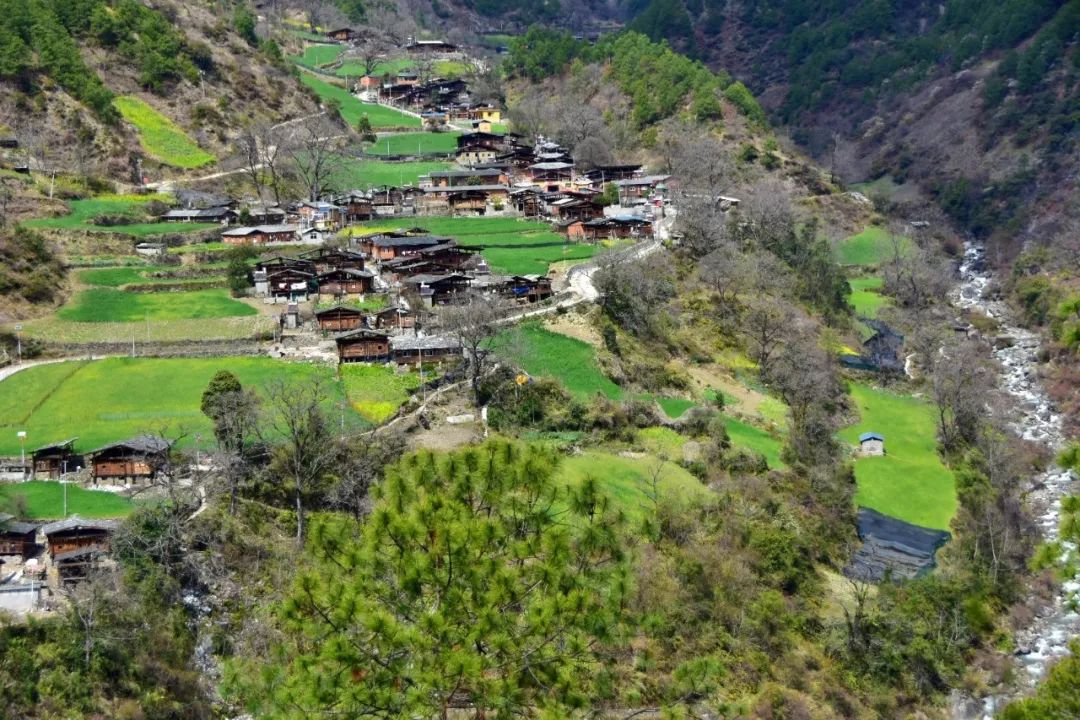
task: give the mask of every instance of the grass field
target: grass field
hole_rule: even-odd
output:
[[[860,317],[875,318],[879,310],[890,303],[889,298],[881,293],[884,281],[879,277],[864,277],[848,280],[852,290],[849,300],[855,310],[856,315]]]
[[[676,397],[660,397],[655,399],[667,416],[672,419],[677,419],[687,412],[691,408],[695,407],[696,403],[692,400]]]
[[[562,479],[572,486],[589,477],[594,478],[624,513],[631,522],[639,522],[653,511],[654,505],[648,494],[654,472],[660,467],[658,488],[661,496],[668,499],[688,503],[707,496],[709,492],[693,475],[673,462],[666,462],[654,457],[625,457],[599,451],[590,450],[563,460],[559,473]]]
[[[341,367],[341,375],[345,385],[345,391],[353,408],[368,421],[378,424],[388,420],[420,385],[420,376],[418,372],[409,372],[398,375],[384,367],[355,364],[347,364]],[[428,372],[424,379],[430,380],[435,378]]]
[[[254,338],[268,339],[276,326],[276,318],[265,315],[215,318],[206,319],[154,320],[147,323],[145,317],[135,322],[80,322],[61,319],[54,316],[23,322],[23,335],[48,343],[71,344],[120,344],[127,350],[134,338],[139,345],[138,354],[143,354],[142,343],[147,342],[171,342],[193,340],[207,341],[216,340],[234,340]]]
[[[604,375],[596,361],[593,348],[585,342],[547,330],[536,323],[524,323],[516,328],[500,334],[494,342],[495,351],[522,367],[528,374],[539,377],[550,377],[559,380],[570,393],[581,399],[589,399],[598,393],[612,399],[622,399],[623,390]]]
[[[775,469],[784,469],[786,465],[781,459],[782,441],[756,426],[731,418],[727,418],[725,428],[734,447],[746,449],[765,457],[769,467]]]
[[[317,44],[306,47],[304,53],[299,56],[290,56],[288,59],[295,63],[305,66],[315,68],[332,63],[341,55],[344,49],[341,45]]]
[[[877,226],[869,226],[860,233],[848,237],[840,241],[836,246],[835,251],[839,264],[847,266],[870,266],[879,264],[886,259],[891,251],[890,233],[884,228]],[[901,241],[906,246],[911,242],[905,238]]]
[[[132,224],[110,226],[93,225],[94,218],[104,215],[123,215],[138,220],[146,219],[145,205],[152,200],[170,201],[170,196],[103,196],[98,198],[72,201],[68,203],[70,211],[68,215],[30,220],[23,223],[26,227],[41,229],[53,229],[122,234],[142,237],[151,235],[194,232],[220,227],[215,223],[178,223],[137,222]]]
[[[363,161],[346,158],[335,176],[336,182],[343,187],[362,189],[387,185],[393,186],[410,185],[417,185],[420,176],[429,174],[430,172],[450,169],[453,164],[446,162],[407,162],[397,163],[374,160]]]
[[[422,127],[420,119],[381,105],[362,102],[349,93],[345,88],[327,82],[309,73],[301,72],[300,79],[305,85],[313,90],[322,102],[336,101],[339,105],[342,116],[349,125],[355,127],[361,115],[367,114],[373,128],[397,128],[401,127],[416,128]]]
[[[857,504],[921,526],[947,530],[957,508],[956,488],[952,474],[942,463],[936,451],[936,424],[932,406],[917,398],[893,394],[861,384],[853,384],[850,389],[860,414],[860,422],[840,432],[841,438],[855,446],[860,432],[877,431],[885,436],[886,455],[881,457],[859,457],[854,464],[858,488],[855,500]]]
[[[384,155],[416,155],[452,153],[457,150],[457,139],[461,133],[457,132],[418,132],[382,136],[376,143],[366,146],[364,152],[369,155],[375,156]]]
[[[462,247],[483,247],[482,254],[494,271],[512,274],[546,274],[552,262],[579,261],[590,259],[602,250],[602,246],[567,242],[564,237],[551,231],[546,224],[518,220],[514,218],[439,218],[417,217],[410,220],[409,225],[423,228],[434,234],[454,237]],[[364,228],[367,233],[395,228],[382,222]]]
[[[78,292],[71,301],[57,312],[58,319],[89,323],[134,322],[147,319],[152,320],[201,319],[254,316],[258,314],[254,308],[231,298],[227,290],[219,289],[161,293],[138,293],[106,288],[96,288]]]
[[[178,284],[186,282],[204,282],[210,280],[222,280],[226,277],[223,272],[221,274],[213,273],[185,278],[152,277],[153,273],[176,271],[177,266],[158,266],[143,265],[139,266],[106,267],[79,270],[78,276],[81,283],[102,287],[119,288],[131,284]],[[224,265],[204,265],[205,268],[224,270]]]
[[[132,96],[119,96],[112,102],[127,122],[137,129],[141,145],[148,155],[166,164],[187,169],[200,167],[214,162],[216,158],[202,149],[186,134],[168,118],[140,99]]]
[[[327,366],[286,362],[260,357],[155,359],[145,358],[111,358],[95,361],[76,361],[28,368],[0,382],[0,454],[11,455],[20,453],[16,431],[27,431],[27,449],[78,436],[77,450],[86,451],[145,432],[187,433],[187,442],[194,442],[194,434],[202,434],[204,444],[211,442],[210,424],[199,408],[202,393],[214,373],[223,369],[233,372],[245,386],[261,391],[273,378],[299,382],[319,376],[326,380],[330,397],[327,411],[335,422],[343,411],[349,428],[365,428],[369,423],[351,408],[338,409],[345,393],[344,384],[333,381],[333,370]],[[394,371],[383,368],[373,368],[384,373],[381,381],[374,377],[366,384],[390,386],[394,381]]]
[[[60,482],[32,481],[24,483],[0,485],[0,508],[18,496],[24,499],[29,517],[36,520],[59,519],[63,517],[64,506],[64,487]],[[131,500],[111,492],[87,490],[74,485],[68,485],[66,506],[68,515],[78,515],[84,518],[112,518],[123,517],[130,513],[133,507]]]

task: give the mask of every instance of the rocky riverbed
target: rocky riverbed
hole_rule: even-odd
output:
[[[1015,399],[1014,429],[1022,438],[1043,444],[1056,454],[1064,442],[1061,419],[1038,381],[1040,339],[1034,332],[1015,326],[1006,303],[986,296],[993,281],[982,246],[970,242],[965,245],[964,259],[960,267],[961,282],[953,297],[954,304],[960,309],[978,309],[999,322],[1001,342],[996,343],[995,356],[1002,368],[999,383],[1002,389]],[[1065,583],[1051,604],[1040,611],[1034,621],[1016,636],[1016,661],[1021,669],[1015,694],[1022,694],[1033,687],[1042,679],[1053,662],[1068,653],[1068,641],[1080,634],[1080,615],[1068,608],[1064,601],[1067,594],[1080,590],[1080,577]],[[1039,476],[1032,478],[1026,497],[1037,517],[1041,534],[1045,540],[1057,540],[1062,497],[1080,492],[1080,484],[1070,471],[1052,465]],[[988,720],[1012,698],[1013,694],[975,699],[957,694],[953,703],[953,720]]]

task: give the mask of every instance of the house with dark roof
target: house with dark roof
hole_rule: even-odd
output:
[[[234,245],[256,245],[294,243],[298,240],[298,228],[293,225],[262,225],[256,226],[232,228],[222,232],[222,243]]]
[[[339,363],[360,362],[385,362],[390,356],[390,339],[386,332],[364,328],[359,328],[354,330],[342,333],[334,338],[338,351]]]
[[[340,268],[326,271],[317,275],[315,281],[319,295],[330,295],[336,297],[351,295],[361,295],[371,292],[374,286],[375,273],[366,269]]]
[[[58,579],[62,583],[74,583],[86,578],[89,573],[106,557],[110,549],[111,537],[118,525],[117,521],[85,519],[76,515],[65,519],[44,525],[40,529],[41,534],[45,536],[47,549]]]
[[[866,432],[859,435],[859,442],[860,446],[859,453],[865,456],[882,456],[886,454],[885,449],[885,440],[884,436],[876,432]]]
[[[55,479],[66,473],[82,467],[84,463],[82,455],[76,454],[73,449],[74,444],[78,437],[68,439],[43,446],[32,451],[32,471],[35,479],[46,478]]]
[[[398,336],[391,339],[391,357],[394,362],[400,365],[418,365],[424,363],[437,363],[459,357],[462,353],[462,348],[460,342],[454,338],[443,336]]]
[[[167,470],[171,445],[165,438],[149,435],[141,435],[123,441],[104,446],[90,453],[93,479],[96,485],[103,481],[114,483],[129,483],[148,482],[156,477],[160,471]]]
[[[365,313],[360,309],[339,304],[318,310],[314,313],[316,321],[322,331],[327,332],[342,332],[360,329],[365,323]]]
[[[12,515],[0,513],[0,556],[19,556],[23,558],[30,557],[37,550],[36,535],[40,524],[17,521]]]

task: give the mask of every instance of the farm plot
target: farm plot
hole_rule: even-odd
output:
[[[870,266],[877,265],[884,261],[892,251],[892,239],[890,233],[884,228],[876,226],[871,226],[859,233],[848,237],[840,241],[835,248],[836,255],[839,263],[846,266]],[[901,236],[900,241],[903,247],[910,247],[910,240]]]
[[[37,229],[51,229],[120,234],[141,237],[155,235],[203,231],[220,227],[215,223],[184,223],[178,224],[151,222],[146,212],[146,205],[153,200],[168,202],[172,198],[167,195],[146,196],[134,195],[107,195],[92,199],[69,201],[69,214],[63,216],[33,219],[22,223],[27,227]],[[105,225],[95,223],[95,219],[104,217],[117,218],[123,216],[125,223]]]
[[[32,481],[24,483],[0,485],[0,508],[6,503],[17,502],[16,498],[21,498],[25,504],[28,517],[35,520],[45,520],[63,517],[65,505],[63,484],[58,482]],[[68,485],[66,493],[66,508],[69,515],[78,515],[85,518],[116,518],[129,515],[133,508],[132,500],[111,492],[89,490],[73,485]]]
[[[461,132],[419,132],[417,133],[404,133],[382,136],[374,143],[365,147],[364,153],[375,157],[382,155],[395,156],[441,154],[454,153],[457,148],[457,140]]]
[[[345,158],[335,176],[336,183],[342,187],[364,189],[389,185],[390,186],[417,185],[421,176],[437,171],[450,169],[453,165],[448,162],[389,162],[374,160],[360,160]]]
[[[27,431],[27,448],[78,436],[77,448],[82,452],[145,432],[183,433],[190,444],[199,433],[207,444],[212,438],[210,422],[200,411],[201,394],[216,371],[231,370],[245,386],[262,392],[271,380],[302,381],[318,377],[325,381],[330,395],[326,411],[336,420],[341,415],[350,429],[361,429],[369,424],[347,401],[345,384],[333,381],[333,370],[326,366],[278,361],[267,358],[224,357],[171,359],[121,358],[44,365],[23,370],[0,382],[0,454],[19,454],[16,431]],[[382,384],[393,382],[393,370],[375,368],[383,373]]]
[[[365,419],[376,424],[384,422],[394,415],[398,409],[420,386],[420,373],[412,371],[398,374],[384,367],[355,364],[346,364],[341,369],[341,376],[344,383],[346,395],[353,408]],[[424,380],[432,380],[436,376],[428,372]]]
[[[141,145],[147,154],[165,164],[180,168],[188,169],[200,167],[214,162],[216,158],[198,146],[194,141],[169,119],[141,99],[130,96],[116,97],[113,103],[125,120],[135,127],[138,132]]]
[[[139,293],[107,288],[94,288],[78,292],[71,302],[56,312],[59,319],[75,322],[94,323],[136,322],[140,320],[191,320],[254,316],[258,314],[255,308],[231,298],[226,290],[219,289],[158,293]]]
[[[350,126],[355,126],[362,115],[366,114],[373,128],[421,128],[421,119],[382,105],[361,102],[344,88],[321,79],[309,73],[302,72],[300,76],[301,82],[315,92],[322,103],[337,103],[342,116]]]
[[[181,285],[191,283],[200,283],[225,280],[224,264],[202,265],[198,272],[181,277],[176,274],[179,268],[175,266],[160,266],[142,265],[83,269],[78,272],[78,280],[84,284],[101,287],[120,288],[130,285]]]
[[[854,308],[857,317],[876,318],[879,310],[891,303],[890,299],[881,293],[883,285],[883,279],[879,277],[862,277],[849,280],[849,284],[852,290],[849,301]]]
[[[937,453],[935,416],[932,407],[921,399],[899,395],[860,384],[853,384],[850,389],[860,414],[860,422],[840,432],[842,439],[855,446],[861,433],[873,431],[885,435],[886,456],[859,457],[855,463],[855,474],[858,487],[855,499],[857,504],[914,524],[935,529],[947,530],[957,508],[957,498],[954,478]]]
[[[538,377],[549,377],[559,380],[571,394],[581,399],[589,399],[598,394],[617,400],[623,397],[623,390],[606,376],[597,364],[593,348],[585,342],[547,330],[536,323],[526,323],[500,334],[493,343],[495,352],[519,365],[529,374]]]

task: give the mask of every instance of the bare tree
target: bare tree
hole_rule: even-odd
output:
[[[755,185],[745,199],[740,203],[738,212],[735,218],[733,229],[738,239],[744,243],[766,249],[774,249],[795,234],[796,222],[790,190],[782,183],[772,178]]]
[[[16,190],[18,182],[15,178],[6,177],[0,177],[0,228],[6,227],[8,219],[8,214],[9,208],[16,195]]]
[[[378,67],[387,54],[393,47],[384,33],[376,31],[368,31],[347,50],[344,55],[345,59],[358,60],[362,67],[365,75],[374,75]]]
[[[333,189],[335,179],[344,161],[342,154],[344,134],[338,123],[323,115],[318,115],[293,124],[288,146],[288,152],[298,176],[305,186],[309,200],[317,200],[326,193]]]
[[[305,514],[307,498],[325,483],[329,473],[337,462],[338,444],[330,430],[323,408],[326,398],[326,392],[322,380],[314,379],[299,384],[277,380],[270,383],[266,391],[270,401],[270,421],[266,424],[274,437],[283,439],[273,449],[268,474],[271,481],[280,484],[287,493],[291,494],[296,516],[296,542],[302,546],[306,530]]]
[[[938,430],[943,445],[950,451],[976,442],[989,399],[992,395],[994,384],[982,354],[974,343],[967,341],[950,341],[929,355],[928,361],[932,395],[938,410]]]
[[[933,249],[913,243],[895,228],[891,228],[888,236],[884,241],[886,245],[886,258],[882,265],[883,284],[885,291],[896,298],[901,306],[912,311],[918,321],[928,308],[947,295],[952,283],[948,264],[942,255]]]
[[[407,448],[404,437],[398,433],[388,433],[381,435],[371,433],[366,436],[353,441],[344,450],[338,481],[331,492],[330,501],[333,506],[352,515],[355,519],[359,523],[369,510],[369,491],[372,485],[380,479],[385,467],[400,458]]]
[[[787,338],[796,317],[795,313],[788,304],[770,297],[751,297],[747,303],[740,327],[740,331],[747,343],[749,356],[757,364],[762,375],[766,376],[771,372],[773,359]]]
[[[649,334],[666,318],[665,305],[674,294],[674,284],[669,272],[670,263],[665,262],[665,258],[653,256],[649,261],[623,258],[616,255],[610,255],[600,259],[600,266],[592,278],[599,295],[599,303],[607,315],[629,331],[639,334]]]
[[[120,577],[118,572],[103,570],[92,570],[89,576],[74,585],[65,585],[61,587],[61,593],[68,602],[69,618],[82,638],[82,651],[84,666],[89,669],[96,650],[102,645],[123,640],[115,636],[116,624],[112,619],[118,606],[122,603],[122,594],[120,590]]]
[[[268,184],[273,192],[275,204],[280,204],[280,188],[281,182],[278,158],[281,148],[280,140],[268,121],[248,124],[241,132],[237,140],[237,150],[244,163],[244,172],[252,183],[261,204],[265,204],[264,189]]]
[[[492,353],[491,340],[499,332],[499,320],[505,315],[506,309],[505,304],[495,296],[475,294],[469,297],[467,302],[448,306],[439,311],[439,320],[446,332],[460,343],[467,365],[475,404],[479,407],[480,397],[480,381],[489,366]]]
[[[682,124],[667,129],[661,141],[662,150],[668,161],[670,171],[678,177],[685,194],[714,198],[731,190],[738,178],[738,174],[728,151],[714,132],[706,129],[689,129]]]

